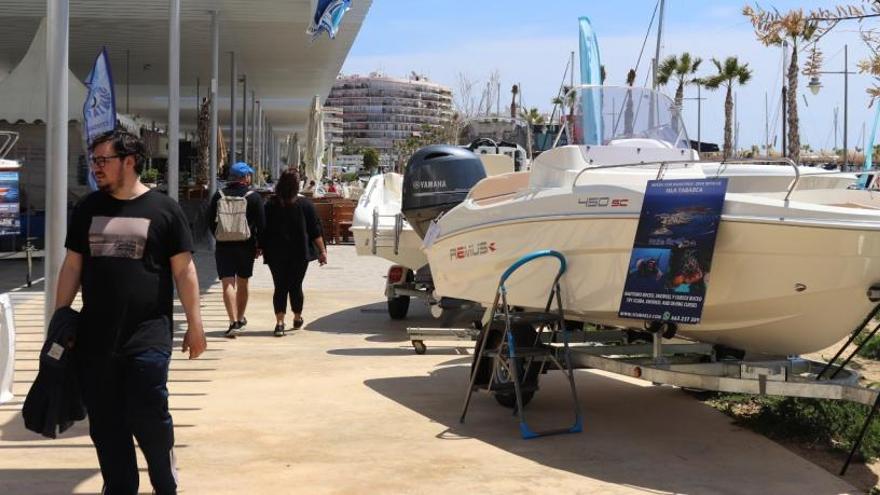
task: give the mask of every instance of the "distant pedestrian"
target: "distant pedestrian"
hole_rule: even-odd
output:
[[[229,338],[234,338],[245,329],[247,322],[245,314],[249,296],[249,279],[252,275],[255,258],[261,256],[256,242],[264,224],[264,215],[263,202],[259,194],[251,189],[254,170],[244,162],[238,162],[231,167],[228,175],[230,182],[224,189],[218,191],[211,200],[208,213],[211,230],[216,239],[215,258],[218,276],[221,281],[224,303],[229,319],[229,325],[225,335]]]
[[[306,193],[315,193],[316,191],[316,182],[312,179],[305,188],[303,192]]]
[[[83,394],[88,413],[90,436],[95,445],[104,482],[103,494],[137,494],[139,475],[133,437],[145,456],[154,493],[164,495],[177,493],[173,422],[169,412],[167,383],[173,336],[172,312],[174,283],[185,313],[188,327],[181,347],[194,360],[207,348],[199,308],[198,280],[191,254],[193,242],[186,217],[175,200],[142,184],[139,178],[145,164],[145,147],[138,137],[120,129],[98,136],[90,146],[91,164],[99,190],[86,196],[74,209],[66,241],[67,253],[59,274],[56,295],[56,309],[70,306],[81,286],[82,292],[81,323],[74,349],[79,359]]]
[[[264,262],[269,265],[274,284],[273,304],[276,317],[275,336],[280,337],[285,335],[285,320],[287,301],[289,296],[293,317],[293,329],[300,329],[304,323],[302,316],[304,301],[302,285],[309,262],[317,259],[322,266],[327,263],[327,255],[320,222],[313,204],[308,199],[298,195],[300,182],[296,170],[287,170],[282,173],[276,185],[275,195],[266,205],[266,226],[259,241],[263,249]]]

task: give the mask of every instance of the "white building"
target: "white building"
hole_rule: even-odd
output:
[[[346,145],[358,148],[374,148],[380,153],[380,164],[386,166],[391,164],[394,145],[422,132],[424,126],[440,126],[452,118],[452,92],[450,88],[429,81],[423,77],[414,74],[410,79],[392,78],[379,73],[373,73],[368,76],[351,75],[338,77],[327,101],[327,106],[343,108],[343,135]]]

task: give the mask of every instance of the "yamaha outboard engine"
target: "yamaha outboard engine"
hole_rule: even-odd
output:
[[[469,150],[451,145],[430,145],[419,150],[411,157],[405,169],[401,210],[406,219],[418,235],[423,238],[432,220],[464,201],[470,189],[486,176],[485,170],[478,156]]]

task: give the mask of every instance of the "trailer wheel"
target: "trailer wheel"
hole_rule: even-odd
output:
[[[410,296],[396,296],[398,297],[388,298],[387,305],[388,312],[391,319],[397,320],[401,320],[406,318],[408,312],[410,301]]]
[[[425,354],[427,350],[427,348],[423,341],[419,340],[415,340],[411,342],[413,346],[416,354],[421,355]]]

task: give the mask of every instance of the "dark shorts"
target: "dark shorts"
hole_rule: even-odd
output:
[[[240,278],[250,278],[253,273],[253,268],[255,260],[255,246],[246,244],[236,244],[230,245],[222,243],[217,243],[215,249],[215,256],[217,272],[219,278],[228,278],[236,276]]]

